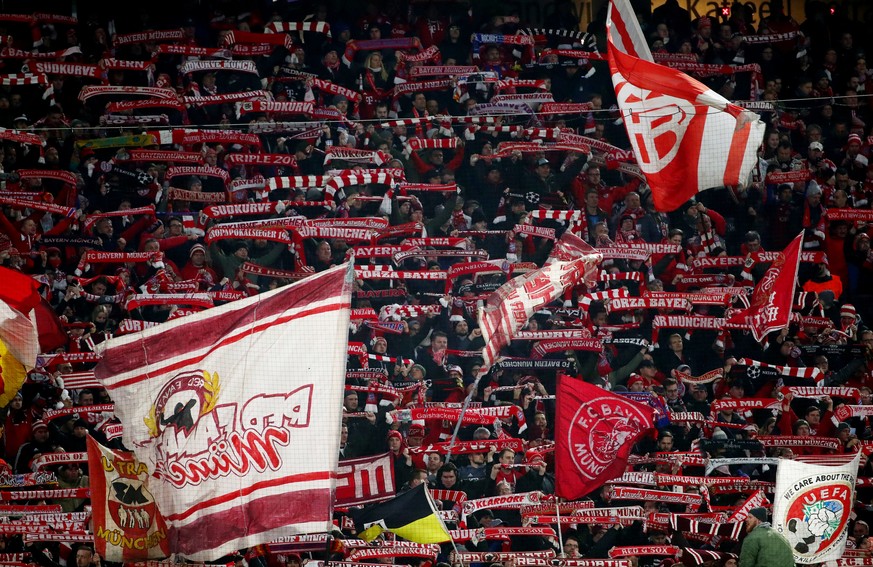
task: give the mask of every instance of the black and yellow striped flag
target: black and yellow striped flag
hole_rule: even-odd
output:
[[[423,544],[439,543],[449,541],[451,537],[442,521],[439,517],[434,502],[425,485],[421,484],[389,501],[371,506],[351,514],[359,537],[367,541],[374,539],[384,531],[390,531],[408,541]]]

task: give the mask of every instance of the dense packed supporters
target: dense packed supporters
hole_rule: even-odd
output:
[[[628,470],[773,482],[775,467],[743,458],[824,456],[864,452],[847,548],[870,558],[871,467],[865,460],[873,432],[863,407],[873,404],[873,254],[871,250],[873,75],[865,63],[870,36],[837,7],[812,0],[800,25],[774,0],[764,21],[736,2],[728,15],[694,17],[673,0],[653,10],[640,8],[639,18],[655,55],[690,72],[720,94],[760,113],[767,125],[758,166],[744,185],[710,189],[673,211],[656,211],[651,191],[635,164],[604,56],[606,7],[582,30],[572,1],[558,1],[542,22],[527,22],[496,4],[452,2],[287,3],[252,9],[239,2],[202,6],[192,19],[173,20],[170,13],[109,20],[106,13],[22,21],[1,17],[5,71],[0,89],[0,262],[35,279],[51,312],[43,314],[45,355],[3,411],[3,448],[8,486],[43,486],[13,475],[50,470],[61,488],[88,487],[86,463],[40,466],[41,454],[83,452],[86,434],[121,448],[121,436],[108,393],[88,377],[102,341],[293,282],[354,257],[357,271],[349,336],[349,373],[340,459],[390,453],[398,493],[424,483],[437,490],[462,491],[467,499],[536,491],[553,494],[556,372],[646,401],[657,409],[657,428],[633,447]],[[484,341],[476,310],[507,278],[541,267],[565,230],[606,253],[595,288],[576,287],[535,315],[489,373],[476,382]],[[550,550],[569,558],[607,558],[613,546],[658,545],[710,552],[630,556],[631,565],[737,565],[741,537],[705,536],[656,522],[631,522],[561,525],[561,539],[530,536],[443,545],[438,561],[452,562],[451,553]],[[802,231],[804,238],[792,323],[759,343],[743,328],[668,326],[664,315],[723,317],[744,305],[776,256]],[[400,409],[461,406],[467,398],[471,408],[515,405],[520,409],[488,424],[409,419]],[[0,551],[31,553],[27,562],[89,564],[62,544],[25,543],[21,535],[6,535]],[[617,499],[608,484],[588,495],[596,508],[641,506],[646,513],[691,511],[691,506],[650,499]],[[466,527],[522,526],[520,509],[487,509],[466,517]],[[742,490],[706,492],[706,509],[730,513],[750,495]],[[602,350],[550,350],[549,340],[572,337],[600,339]],[[300,563],[301,555],[244,550],[244,561]],[[450,527],[457,527],[461,501],[437,499]],[[61,500],[64,512],[85,511],[88,499]],[[338,510],[336,539],[355,537]],[[479,441],[479,450],[454,451],[456,443]],[[459,262],[498,261],[452,272]],[[341,560],[349,551],[335,544],[327,555]],[[726,460],[708,471],[703,458]],[[324,546],[302,557],[325,558]],[[731,402],[769,399],[765,406]]]

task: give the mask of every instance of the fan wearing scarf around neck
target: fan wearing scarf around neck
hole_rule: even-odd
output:
[[[368,54],[356,82],[363,97],[360,108],[361,118],[368,119],[375,117],[375,107],[380,102],[390,101],[395,79],[395,73],[387,69],[384,63],[382,53],[375,51]]]

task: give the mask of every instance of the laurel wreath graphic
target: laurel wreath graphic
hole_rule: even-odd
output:
[[[157,428],[156,409],[154,405],[151,406],[148,416],[144,418],[144,422],[148,430],[150,437],[157,437],[159,433]]]
[[[215,407],[219,398],[220,388],[220,380],[217,372],[210,375],[208,371],[203,371],[205,394],[205,403],[200,413],[201,416],[211,412]]]
[[[200,417],[210,412],[216,407],[221,389],[220,380],[219,376],[217,372],[211,374],[207,371],[203,371],[204,404],[200,412]],[[158,437],[159,433],[156,407],[154,405],[150,408],[148,416],[144,417],[143,420],[148,430],[149,436],[153,438]]]

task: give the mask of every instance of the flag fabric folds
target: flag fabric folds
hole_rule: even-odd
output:
[[[67,335],[62,322],[49,302],[42,298],[40,302],[31,312],[30,317],[36,327],[39,339],[39,348],[42,353],[52,352],[60,347],[65,347],[70,339]]]
[[[109,449],[102,446],[89,435],[87,443],[95,550],[108,562],[125,562],[161,559],[169,556],[166,525],[149,490],[149,472],[147,467],[138,461],[131,452]]]
[[[391,532],[409,541],[422,544],[429,544],[450,541],[451,537],[442,521],[438,516],[435,504],[425,484],[419,485],[401,494],[389,501],[371,506],[351,513],[356,529],[362,540],[370,541],[386,531]]]
[[[34,279],[14,270],[0,267],[0,322],[0,339],[5,345],[8,352],[27,368],[32,368],[40,351],[39,342],[36,326],[29,316],[42,300],[37,290],[39,283]]]
[[[783,329],[788,326],[791,312],[803,238],[802,231],[785,249],[773,263],[755,287],[749,307],[735,313],[729,317],[728,323],[747,323],[754,337],[759,343],[770,332]]]
[[[31,277],[14,270],[0,267],[0,344],[0,408],[6,407],[25,382],[27,370],[33,368],[40,351],[39,338],[36,326],[29,316],[42,300],[37,290],[40,284]]]
[[[654,63],[629,0],[610,0],[607,23],[608,61],[618,104],[637,160],[651,188],[656,208],[662,211],[672,211],[701,191],[712,187],[735,186],[746,181],[757,160],[757,151],[762,141],[766,125],[752,112],[735,105],[700,82],[679,71]]]
[[[1,301],[20,313],[27,315],[40,301],[41,297],[38,292],[38,290],[41,284],[33,278],[21,272],[0,266],[0,280],[3,284],[0,288],[0,301]]]
[[[573,501],[598,488],[606,482],[620,476],[626,467],[628,457],[634,443],[653,427],[654,409],[580,380],[563,375],[559,377],[556,400],[555,468],[556,472],[556,495]]]
[[[485,344],[482,355],[484,360],[483,371],[494,364],[501,349],[507,345],[539,308],[557,299],[565,290],[593,277],[603,256],[580,238],[567,231],[559,240],[544,267],[513,279],[503,285],[490,295],[484,308],[480,310],[479,318]]]
[[[861,452],[857,452],[851,459],[847,458],[844,464],[836,466],[823,466],[780,459],[777,468],[775,492],[773,499],[773,527],[787,538],[793,549],[795,562],[802,565],[817,564],[841,558],[845,550],[848,533],[847,524],[853,514],[854,495]]]
[[[6,407],[25,382],[27,371],[18,359],[13,354],[5,343],[0,338],[0,408]]]
[[[103,358],[95,369],[95,377],[109,390],[123,426],[123,442],[154,475],[151,490],[167,523],[170,551],[196,561],[209,561],[242,548],[268,542],[279,536],[329,531],[338,458],[352,279],[349,262],[280,289],[233,302],[100,344]]]

